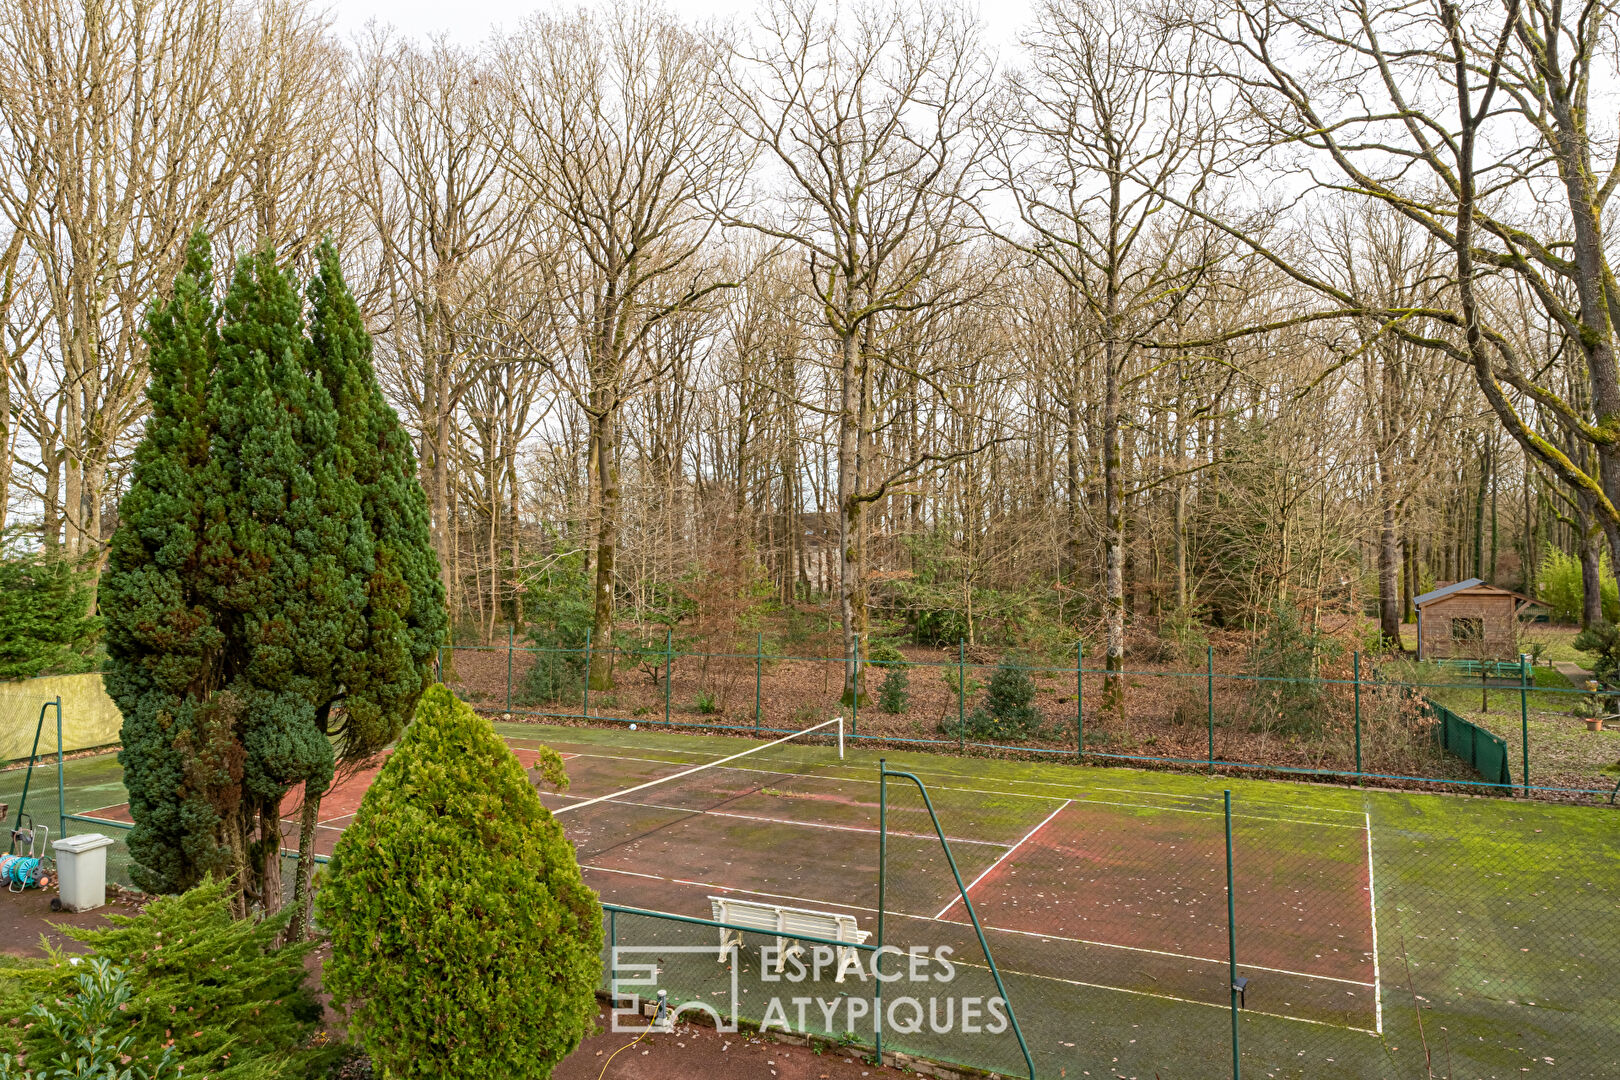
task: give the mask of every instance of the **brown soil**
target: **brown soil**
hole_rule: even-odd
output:
[[[854,1080],[901,1076],[897,1069],[871,1066],[847,1049],[827,1049],[818,1054],[810,1047],[787,1045],[751,1034],[720,1034],[710,1028],[681,1024],[672,1034],[649,1034],[634,1046],[625,1047],[637,1036],[607,1031],[586,1040],[576,1052],[560,1064],[553,1073],[554,1080],[672,1080],[699,1076],[708,1080]]]
[[[53,948],[71,953],[86,951],[83,946],[61,934],[53,925],[93,928],[105,925],[107,915],[133,915],[139,912],[139,894],[121,890],[109,890],[109,904],[95,911],[82,913],[52,912],[50,906],[56,890],[31,889],[16,893],[0,890],[0,951],[12,956],[41,957],[46,954],[40,939],[45,938]]]

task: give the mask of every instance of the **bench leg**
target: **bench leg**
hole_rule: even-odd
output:
[[[783,972],[787,958],[791,955],[796,956],[802,956],[804,952],[803,946],[795,941],[792,945],[785,944],[788,939],[777,937],[777,957],[776,970],[778,974]]]
[[[735,937],[735,944],[740,952],[742,944],[741,933],[721,927],[719,951],[717,960],[722,963],[726,961],[728,949],[732,943],[731,938]]]
[[[838,955],[838,968],[835,982],[842,983],[847,971],[853,971],[858,975],[861,970],[858,951],[852,948],[844,947],[839,947],[837,951]]]

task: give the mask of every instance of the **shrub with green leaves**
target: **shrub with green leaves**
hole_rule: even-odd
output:
[[[595,894],[584,885],[572,848],[515,757],[489,724],[440,685],[424,693],[414,721],[368,791],[352,825],[342,834],[318,895],[319,920],[331,937],[332,954],[324,969],[325,986],[349,1011],[349,1027],[384,1075],[399,1078],[542,1078],[591,1031],[601,970],[602,922]],[[566,785],[559,757],[547,751],[541,768],[551,781]]]
[[[1593,675],[1600,680],[1615,680],[1620,677],[1620,627],[1608,622],[1601,622],[1583,629],[1574,639],[1572,647],[1590,655],[1593,660]]]
[[[225,1080],[258,1080],[308,1074],[334,1052],[304,1048],[324,1012],[304,987],[307,943],[276,947],[291,910],[264,921],[232,918],[229,891],[223,883],[209,880],[182,895],[156,898],[138,916],[111,916],[105,928],[58,927],[67,936],[89,947],[92,958],[121,970],[131,988],[109,1037],[132,1040],[122,1053],[148,1067],[169,1051],[186,1076]],[[72,999],[84,973],[82,958],[52,952],[49,965],[20,973],[26,996],[41,1004]],[[62,1044],[51,1025],[34,1024],[11,1049],[25,1051],[32,1062],[54,1056]]]
[[[1537,573],[1539,599],[1548,605],[1555,622],[1576,623],[1581,622],[1584,603],[1584,586],[1582,565],[1579,557],[1554,548],[1546,551]],[[1620,590],[1605,550],[1599,557],[1599,587],[1603,617],[1608,623],[1620,622]]]
[[[954,737],[964,734],[971,739],[1013,739],[1027,737],[1037,732],[1042,722],[1040,711],[1033,703],[1037,691],[1025,668],[1010,657],[1003,659],[991,677],[984,702],[965,717],[965,731],[960,731],[956,717],[948,717],[941,725],[941,730]]]
[[[166,1048],[149,1070],[144,1063],[133,1063],[135,1036],[116,1037],[114,1030],[126,1030],[121,1013],[128,1009],[131,991],[126,973],[105,959],[93,958],[79,965],[75,991],[53,1009],[43,1004],[35,1005],[28,1013],[38,1031],[58,1052],[47,1068],[13,1071],[11,1055],[0,1056],[0,1080],[168,1080],[176,1076],[171,1050]],[[27,1060],[37,1060],[40,1055],[29,1055]]]

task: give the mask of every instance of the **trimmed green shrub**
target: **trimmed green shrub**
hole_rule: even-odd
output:
[[[441,1080],[545,1077],[590,1031],[596,1008],[594,993],[601,974],[602,922],[595,894],[583,884],[572,846],[539,798],[516,758],[487,722],[440,685],[424,693],[414,722],[380,772],[338,844],[317,897],[319,921],[329,932],[333,954],[324,969],[325,987],[349,1009],[349,1027],[385,1076]],[[548,752],[541,769],[549,781],[566,784],[559,757]]]
[[[109,916],[110,926],[97,929],[59,926],[61,933],[90,947],[92,957],[120,969],[134,989],[124,1003],[110,1037],[133,1039],[124,1052],[140,1064],[152,1065],[168,1050],[185,1075],[221,1080],[259,1080],[305,1074],[335,1052],[303,1049],[324,1013],[306,989],[304,961],[311,944],[275,945],[291,912],[266,920],[233,919],[228,888],[212,879],[179,896],[156,898],[137,916]],[[22,982],[33,1001],[52,1002],[70,998],[83,973],[82,958],[52,952],[48,966],[19,973]],[[56,1054],[59,1043],[50,1026],[36,1024],[20,1034],[16,1047],[35,1061]]]

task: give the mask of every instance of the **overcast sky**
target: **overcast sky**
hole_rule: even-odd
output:
[[[513,28],[531,11],[552,5],[540,0],[332,0],[331,11],[338,31],[346,38],[372,20],[391,25],[413,37],[422,38],[443,33],[459,44],[474,45],[485,39],[495,28]],[[1030,11],[1029,0],[982,0],[978,5],[984,19],[986,44],[1002,48],[1015,40]],[[690,21],[735,18],[744,22],[759,5],[757,0],[664,0],[664,7]],[[587,6],[570,3],[562,7]]]

